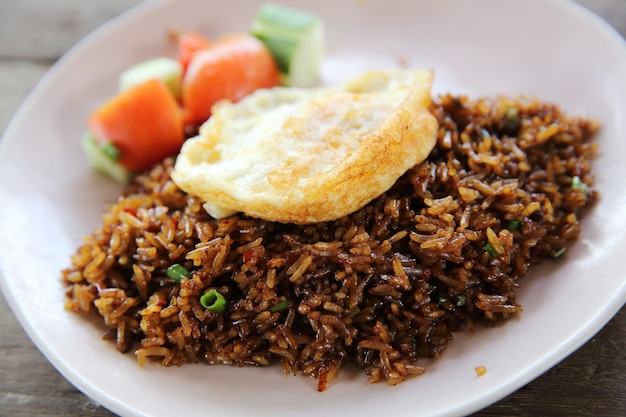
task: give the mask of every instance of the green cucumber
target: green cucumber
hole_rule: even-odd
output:
[[[118,162],[120,155],[119,151],[112,142],[108,142],[102,145],[98,142],[92,132],[87,132],[82,137],[81,142],[84,151],[92,165],[97,170],[104,173],[121,184],[127,184],[134,174]]]
[[[283,84],[288,86],[307,87],[313,85],[318,79],[325,48],[324,32],[321,18],[316,14],[271,3],[265,3],[256,14],[250,29],[251,34],[261,40],[274,56],[281,74]]]
[[[183,67],[180,62],[174,59],[163,57],[157,57],[142,62],[131,67],[122,73],[119,77],[119,90],[123,91],[151,79],[161,79],[165,84],[177,99],[181,98],[182,90]]]

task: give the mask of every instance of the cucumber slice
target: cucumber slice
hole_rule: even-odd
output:
[[[289,86],[307,87],[312,85],[317,81],[325,49],[323,25],[321,18],[316,14],[266,2],[259,10],[250,28],[250,33],[260,39],[270,51],[274,57],[281,73],[283,84]]]
[[[127,184],[130,180],[133,174],[131,171],[119,164],[118,160],[120,155],[118,149],[110,142],[103,144],[99,144],[92,132],[87,132],[82,137],[81,142],[84,151],[93,167],[99,171],[104,173],[121,184]]]
[[[123,72],[119,77],[119,90],[123,91],[131,87],[142,83],[151,79],[158,79],[162,80],[177,99],[181,98],[182,90],[183,67],[180,62],[174,59],[163,57],[157,57],[137,64]]]

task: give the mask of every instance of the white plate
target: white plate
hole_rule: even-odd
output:
[[[331,0],[292,3],[322,13],[327,28],[328,54],[323,74],[325,82],[333,82],[373,67],[397,67],[402,62],[436,69],[435,91],[477,95],[530,94],[559,104],[569,113],[582,113],[602,121],[601,149],[594,163],[601,199],[583,221],[583,235],[563,262],[547,264],[534,270],[524,282],[518,300],[526,307],[522,317],[497,328],[457,336],[441,360],[428,364],[424,375],[394,387],[367,383],[364,374],[346,368],[324,394],[316,392],[314,381],[304,376],[286,376],[279,370],[192,365],[172,369],[154,365],[138,368],[133,354],[122,355],[101,338],[102,326],[63,310],[64,297],[59,270],[67,265],[81,238],[99,223],[104,201],[115,197],[119,189],[90,169],[78,143],[87,113],[114,92],[119,71],[144,58],[174,53],[165,33],[172,28],[199,30],[213,37],[227,31],[246,30],[260,1],[179,0],[144,4],[99,29],[62,58],[41,82],[12,121],[1,144],[0,185],[0,259],[3,292],[28,334],[59,371],[82,391],[116,413],[128,416],[223,415],[319,416],[324,415],[392,415],[451,416],[467,414],[495,402],[535,378],[583,344],[613,316],[626,301],[626,289],[622,258],[626,251],[625,132],[626,98],[626,50],[623,39],[596,17],[570,1],[419,1]],[[473,368],[479,365],[487,366],[488,374],[478,379]]]

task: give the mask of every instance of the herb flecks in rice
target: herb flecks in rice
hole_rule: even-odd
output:
[[[596,199],[589,162],[597,146],[591,140],[597,124],[583,119],[568,118],[555,106],[522,99],[480,99],[473,102],[465,97],[440,96],[431,108],[440,125],[437,145],[426,162],[410,169],[392,188],[364,208],[338,221],[308,225],[279,224],[238,216],[216,221],[203,212],[202,202],[181,192],[169,177],[174,162],[169,159],[135,180],[105,214],[103,225],[86,238],[63,273],[68,295],[67,308],[79,312],[95,311],[101,315],[119,352],[135,351],[141,364],[152,358],[168,366],[189,362],[263,366],[279,361],[286,373],[304,373],[317,379],[321,391],[336,377],[342,363],[351,362],[364,369],[372,383],[383,379],[392,385],[424,372],[420,357],[439,358],[455,332],[479,322],[495,323],[520,313],[522,308],[516,301],[516,291],[529,266],[559,255],[579,234],[581,209]],[[200,296],[213,289],[226,298],[226,309],[220,313],[203,308]],[[169,278],[166,270],[175,263],[191,273],[191,277]]]

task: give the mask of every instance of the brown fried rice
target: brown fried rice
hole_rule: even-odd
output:
[[[194,363],[265,366],[278,361],[286,373],[303,373],[317,379],[321,391],[336,377],[342,363],[353,363],[364,370],[371,382],[383,380],[392,385],[424,372],[419,358],[439,358],[457,330],[474,329],[479,322],[496,323],[523,312],[515,294],[530,266],[547,259],[558,258],[579,235],[582,210],[597,199],[589,162],[597,146],[591,139],[598,123],[580,118],[569,118],[556,106],[524,98],[475,99],[459,96],[443,95],[434,99],[431,110],[440,123],[438,142],[428,159],[403,175],[391,189],[357,212],[335,221],[308,225],[278,224],[238,215],[217,221],[208,216],[197,198],[185,194],[171,181],[172,157],[136,178],[119,199],[107,207],[101,227],[96,228],[72,257],[70,266],[61,273],[67,288],[67,308],[80,313],[97,312],[105,323],[107,336],[120,352],[135,352],[140,365],[153,360],[167,366]],[[211,288],[226,297],[226,310],[220,313],[204,309],[199,298]],[[177,282],[166,275],[166,269],[173,264],[180,264],[192,275]]]

